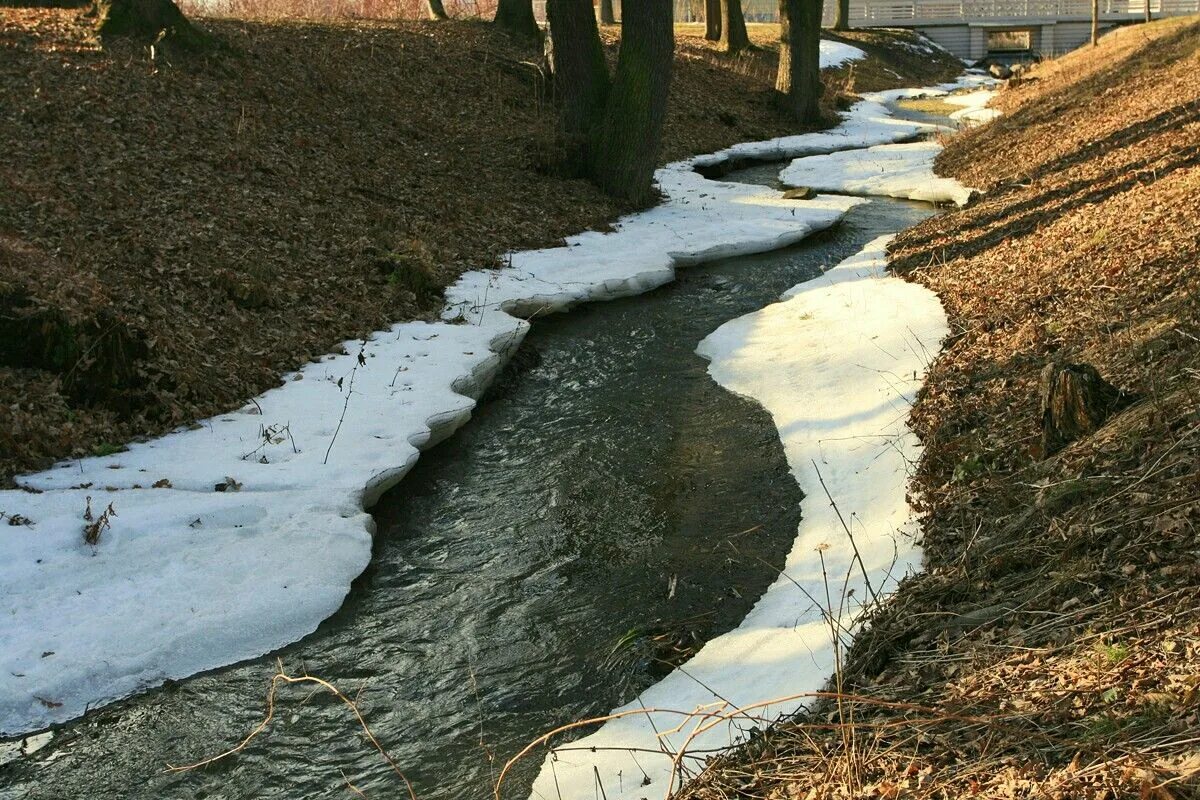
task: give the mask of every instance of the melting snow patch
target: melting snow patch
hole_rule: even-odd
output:
[[[841,42],[822,39],[819,47],[820,55],[820,68],[824,69],[838,66],[849,61],[865,59],[866,55],[864,51],[854,46]]]
[[[681,758],[693,771],[714,748],[723,748],[780,715],[795,712],[806,700],[796,695],[820,690],[837,661],[823,604],[829,578],[834,617],[849,628],[872,594],[882,596],[920,562],[914,539],[918,527],[906,499],[908,468],[919,457],[920,445],[906,424],[909,408],[948,327],[940,302],[929,290],[886,274],[886,237],[881,237],[821,277],[792,288],[783,301],[723,325],[699,345],[698,352],[711,360],[710,375],[725,388],[761,403],[774,417],[792,473],[807,496],[798,534],[781,575],[738,628],[707,643],[693,659],[618,712],[629,715],[606,723],[595,733],[560,748],[549,757],[533,788],[532,797],[571,800],[601,796],[614,800],[666,796],[678,774],[671,755],[690,750],[700,755]]]
[[[476,399],[526,334],[526,316],[643,292],[672,280],[677,266],[786,246],[837,222],[858,199],[828,196],[789,202],[774,190],[704,179],[695,169],[733,159],[777,159],[910,139],[934,127],[893,118],[880,102],[864,101],[854,106],[836,129],[747,145],[669,165],[655,175],[667,200],[657,208],[621,219],[612,233],[591,232],[568,238],[566,247],[512,254],[509,268],[468,273],[449,289],[442,321],[401,323],[306,366],[243,408],[112,455],[75,460],[18,480],[28,491],[0,491],[3,521],[29,524],[0,524],[0,734],[14,735],[70,719],[92,708],[164,682],[260,655],[305,636],[336,609],[370,557],[372,520],[364,511],[412,468],[421,450],[445,438],[469,418]],[[822,50],[829,60],[862,57],[857,48],[831,44]],[[95,545],[85,544],[84,533],[112,505]]]
[[[943,147],[935,141],[885,145],[864,149],[796,159],[780,173],[780,180],[786,186],[804,186],[819,190],[868,195],[881,195],[930,202],[951,202],[961,205],[966,203],[972,191],[954,179],[938,177],[934,171],[934,160]]]
[[[952,120],[970,125],[980,125],[1000,117],[1002,113],[995,109],[987,108],[988,104],[995,98],[996,91],[989,89],[980,89],[969,93],[948,95],[944,99],[945,103],[962,107],[949,115]]]

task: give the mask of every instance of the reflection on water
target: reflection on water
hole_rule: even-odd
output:
[[[318,674],[358,700],[374,732],[413,781],[420,798],[483,799],[501,763],[540,732],[563,722],[608,710],[631,699],[701,641],[735,626],[772,579],[794,536],[801,494],[787,471],[776,430],[765,411],[716,387],[693,348],[719,324],[770,303],[785,289],[850,255],[871,238],[917,223],[929,208],[885,199],[856,208],[840,227],[789,250],[690,268],[675,284],[640,297],[591,305],[536,323],[520,355],[466,428],[422,458],[416,470],[379,503],[375,558],[341,611],[312,636],[278,654],[289,671]],[[38,754],[0,768],[0,798],[307,798],[350,795],[347,779],[372,798],[402,797],[402,788],[335,699],[303,689],[282,690],[275,722],[239,755],[198,772],[166,774],[164,764],[189,762],[232,746],[261,720],[266,687],[276,663],[274,655],[170,685],[67,724]],[[778,166],[749,170],[745,180],[772,181]],[[516,782],[529,781],[541,758],[532,757]]]

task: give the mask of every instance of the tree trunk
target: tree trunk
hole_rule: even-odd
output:
[[[832,28],[836,31],[848,31],[850,28],[849,20],[850,10],[850,0],[838,0],[835,4],[835,16]]]
[[[148,41],[162,40],[189,48],[200,47],[210,41],[209,37],[191,24],[172,0],[95,0],[93,10],[99,21],[98,29],[102,38],[117,36],[127,36]]]
[[[781,47],[776,86],[785,111],[796,120],[803,123],[814,123],[821,119],[820,101],[822,93],[820,73],[820,32],[823,7],[821,0],[780,0]]]
[[[652,181],[660,147],[669,91],[674,49],[673,0],[638,0],[623,6],[621,47],[604,118],[589,154],[590,173],[593,181],[610,195],[640,204],[649,202],[653,195]]]
[[[427,15],[430,20],[447,20],[449,17],[443,5],[442,0],[426,0],[426,5]]]
[[[720,41],[722,33],[721,12],[722,4],[721,0],[705,0],[705,22],[706,26],[705,39],[712,41]]]
[[[532,0],[499,0],[494,20],[496,25],[515,34],[531,38],[539,38],[540,30],[534,16]]]
[[[1144,20],[1147,24],[1152,21],[1151,2],[1150,0],[1144,0]]]
[[[741,0],[720,0],[721,39],[722,49],[726,52],[738,52],[748,49],[750,45],[742,7]]]
[[[1050,456],[1071,442],[1095,431],[1112,415],[1129,404],[1133,398],[1105,381],[1094,367],[1086,364],[1070,364],[1063,366],[1049,364],[1042,370],[1040,386],[1041,403],[1042,453],[1044,457]]]
[[[588,140],[602,119],[609,92],[609,81],[604,54],[592,5],[590,0],[548,0],[546,8],[552,47],[551,60],[556,95],[560,104],[562,124],[568,143],[569,160],[579,172],[586,171]]]
[[[601,24],[610,25],[616,24],[613,0],[601,0],[600,5],[600,20]]]
[[[1099,0],[1092,0],[1091,9],[1091,27],[1090,40],[1093,47],[1097,46],[1099,35]]]

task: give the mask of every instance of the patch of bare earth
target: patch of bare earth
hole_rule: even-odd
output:
[[[1192,798],[1200,796],[1200,22],[1194,18],[1125,29],[1089,49],[1040,67],[1029,80],[999,95],[1006,118],[950,141],[939,169],[987,191],[983,199],[902,233],[892,248],[893,268],[940,294],[954,330],[913,412],[912,423],[926,445],[912,491],[924,518],[925,574],[908,579],[857,639],[842,678],[845,698],[814,703],[811,712],[755,738],[748,746],[712,763],[682,796],[690,798]],[[1137,401],[1053,455],[1041,452],[1039,374],[1049,364],[1088,363]]]
[[[494,266],[509,250],[553,245],[571,233],[604,226],[625,210],[584,182],[559,175],[556,117],[539,64],[540,49],[478,22],[338,22],[199,20],[228,46],[189,57],[124,43],[101,51],[88,20],[77,10],[0,8],[0,483],[59,458],[103,451],[239,405],[277,383],[280,375],[348,340],[399,321],[430,316],[440,307],[440,290],[465,270]],[[772,104],[774,56],[768,49],[730,58],[693,33],[681,32],[662,161],[795,131]]]

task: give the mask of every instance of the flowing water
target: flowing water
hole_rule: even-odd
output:
[[[380,526],[371,567],[356,582],[344,607],[311,636],[275,655],[181,681],[99,711],[59,729],[49,746],[0,768],[0,798],[304,798],[352,796],[348,781],[373,799],[408,796],[400,783],[365,739],[348,709],[310,686],[281,689],[272,725],[239,754],[203,770],[169,774],[164,766],[192,762],[233,746],[263,718],[267,685],[279,658],[290,673],[320,675],[357,699],[374,733],[412,780],[419,797],[473,800],[490,796],[491,777],[508,757],[544,729],[626,703],[700,642],[735,626],[774,578],[795,534],[802,495],[787,469],[776,429],[762,409],[715,386],[693,348],[721,323],[772,303],[782,291],[851,255],[870,239],[911,226],[934,211],[926,205],[876,199],[853,210],[840,226],[787,250],[684,269],[675,283],[640,297],[594,304],[536,322],[521,351],[465,428],[430,453],[374,510]],[[770,184],[779,164],[743,170],[727,179]],[[513,788],[529,784],[541,756],[526,762]]]

